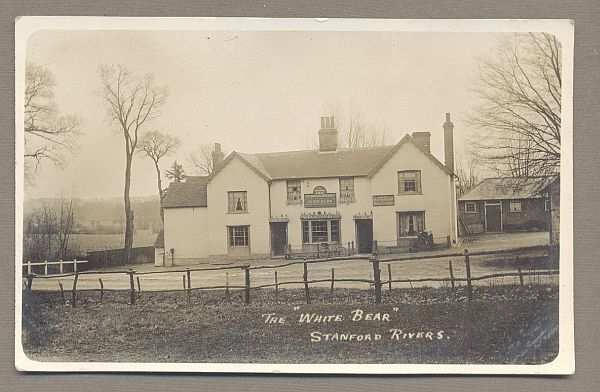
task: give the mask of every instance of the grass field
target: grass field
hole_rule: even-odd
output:
[[[241,292],[233,292],[231,302],[226,300],[223,291],[194,292],[191,305],[187,305],[184,293],[142,293],[135,306],[127,304],[127,292],[116,292],[105,295],[104,302],[100,304],[96,293],[82,293],[77,307],[62,305],[59,294],[24,291],[23,303],[23,339],[25,352],[31,359],[53,361],[237,362],[316,363],[476,363],[493,364],[508,363],[529,364],[550,362],[558,351],[558,288],[554,285],[475,287],[475,300],[468,303],[461,288],[454,294],[447,288],[396,289],[384,292],[383,305],[372,304],[372,293],[367,290],[353,289],[336,289],[332,295],[325,289],[312,289],[313,305],[305,305],[303,292],[295,289],[282,290],[276,303],[272,289],[253,291],[253,304],[244,307],[241,302]],[[308,317],[321,317],[321,322],[309,323],[300,319]],[[264,314],[274,315],[268,321]]]

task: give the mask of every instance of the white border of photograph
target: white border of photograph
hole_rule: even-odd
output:
[[[15,341],[15,365],[18,370],[41,372],[196,372],[374,374],[548,374],[562,375],[574,373],[573,266],[573,70],[574,22],[570,20],[510,20],[476,19],[453,20],[433,19],[406,20],[394,19],[331,19],[325,18],[299,19],[243,18],[152,18],[118,17],[28,17],[19,17],[15,22],[15,164]],[[555,34],[562,44],[563,56],[562,112],[560,230],[559,353],[551,363],[536,365],[466,364],[316,364],[192,363],[73,362],[44,362],[32,360],[25,355],[22,345],[22,260],[24,169],[23,154],[24,148],[23,103],[27,39],[38,30],[128,30],[231,31],[382,31],[415,32],[545,32]]]

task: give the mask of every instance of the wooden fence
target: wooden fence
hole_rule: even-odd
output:
[[[36,266],[43,267],[44,275],[49,275],[49,267],[54,266],[58,266],[59,274],[64,274],[64,267],[71,264],[73,272],[77,272],[78,268],[78,264],[84,264],[89,262],[86,260],[80,260],[74,259],[72,260],[59,260],[54,262],[45,260],[42,262],[35,262],[28,260],[22,264],[24,269],[25,267],[27,271],[27,275],[33,275],[33,270]]]
[[[302,285],[306,303],[311,304],[310,284],[328,283],[332,294],[336,283],[347,282],[365,283],[374,288],[374,302],[378,304],[382,303],[382,288],[387,287],[391,291],[394,283],[447,282],[454,290],[458,282],[465,282],[468,300],[473,300],[473,282],[489,279],[509,277],[519,278],[520,285],[524,286],[524,276],[547,276],[556,275],[560,272],[556,269],[532,271],[524,271],[518,266],[517,271],[488,274],[475,277],[471,275],[470,258],[474,256],[498,255],[535,250],[547,250],[547,246],[533,246],[535,247],[516,248],[498,251],[463,252],[381,259],[376,253],[370,256],[336,257],[287,262],[283,264],[253,266],[249,265],[201,268],[187,268],[178,270],[137,272],[133,269],[117,271],[87,271],[50,275],[39,275],[31,273],[26,275],[26,289],[31,291],[34,278],[44,279],[74,276],[71,292],[72,306],[76,306],[78,291],[99,291],[101,301],[106,291],[125,291],[121,289],[105,288],[102,278],[98,277],[99,289],[77,289],[78,278],[82,275],[125,274],[129,281],[129,303],[134,305],[142,290],[139,277],[158,274],[182,274],[182,289],[168,289],[152,290],[148,292],[183,292],[190,304],[193,290],[225,290],[225,295],[229,298],[230,290],[242,290],[244,304],[251,304],[251,291],[255,289],[273,288],[277,299],[280,287],[288,285]],[[448,261],[449,276],[445,278],[431,277],[412,279],[393,279],[392,262],[411,261],[425,259],[454,258],[463,258],[466,276],[462,277],[455,276],[453,261]],[[336,262],[351,260],[364,260],[369,262],[373,274],[368,278],[339,278],[335,276],[335,268],[331,268],[330,278],[316,279],[309,279],[309,265],[317,263]],[[209,286],[192,286],[192,272],[205,272],[208,271],[226,271],[225,285]],[[303,265],[302,280],[278,281],[278,270],[293,265]],[[274,269],[273,283],[251,286],[251,279],[252,270]],[[228,270],[242,270],[244,277],[244,285],[229,285]],[[58,282],[63,303],[65,303],[65,292],[63,284]],[[382,279],[381,265],[387,265],[387,279]]]

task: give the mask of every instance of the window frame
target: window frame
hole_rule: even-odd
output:
[[[466,201],[465,204],[464,209],[465,213],[479,213],[478,205],[477,202],[471,201]],[[472,205],[474,207],[473,210],[469,210],[468,207],[468,206]]]
[[[401,195],[422,194],[422,179],[421,170],[399,170],[397,173],[397,181],[398,185],[397,194]],[[414,181],[414,186],[415,190],[406,191],[406,183]],[[415,178],[403,178],[403,175],[409,174],[407,173],[412,173],[416,174]]]
[[[243,214],[248,213],[248,202],[247,191],[243,190],[245,191],[228,191],[227,194],[227,213],[230,214]],[[243,194],[243,205],[244,209],[240,211],[239,211],[234,208],[232,209],[231,199],[232,199],[236,193],[240,193]]]
[[[300,180],[293,179],[290,179],[286,180],[286,201],[288,205],[302,204],[303,200],[302,195],[302,181]],[[298,189],[299,190],[290,192],[290,186],[294,186],[293,183],[297,183],[297,187]],[[290,196],[296,193],[297,191],[297,194],[298,200],[290,199]]]
[[[339,177],[339,202],[348,204],[356,202],[355,191],[355,186],[354,177]],[[351,185],[351,190],[342,189],[344,181]]]
[[[521,213],[523,210],[523,204],[521,200],[509,200],[509,212],[512,213]],[[518,210],[514,209],[513,208],[513,204],[519,206]]]
[[[250,244],[250,225],[233,225],[227,226],[228,232],[228,248],[249,248]],[[238,239],[240,238],[246,243],[241,245],[236,243],[236,239]],[[241,229],[242,229],[246,232],[241,234],[239,233],[236,234],[235,231]]]
[[[426,231],[426,226],[425,211],[424,210],[420,211],[401,211],[397,212],[398,216],[397,228],[398,232],[397,233],[398,238],[408,238],[415,237],[421,232]],[[416,217],[418,214],[422,219],[422,227],[420,231],[419,229],[417,220],[413,220],[413,228],[414,232],[406,231],[406,235],[402,229],[402,216]],[[416,229],[414,226],[417,226]]]
[[[304,245],[314,245],[323,243],[334,244],[341,244],[341,219],[323,218],[325,219],[301,219],[302,243]],[[327,236],[326,240],[313,241],[314,232],[313,225],[316,222],[320,223],[324,221]],[[323,230],[319,230],[319,233],[325,233]]]

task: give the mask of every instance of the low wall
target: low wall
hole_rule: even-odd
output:
[[[149,263],[154,262],[155,256],[155,252],[154,247],[151,246],[147,247],[136,247],[131,249],[130,259],[129,263],[125,264],[124,249],[114,249],[88,252],[86,257],[89,263],[82,264],[82,270],[96,269],[106,267],[127,265]]]

